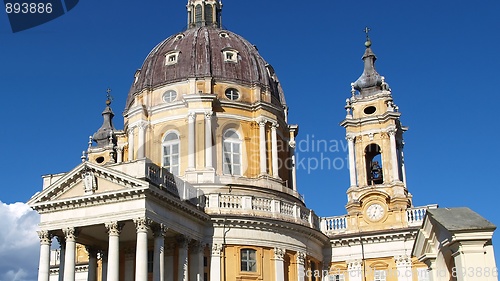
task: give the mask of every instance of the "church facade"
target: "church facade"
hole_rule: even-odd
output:
[[[296,186],[295,149],[298,125],[288,123],[288,109],[284,94],[274,68],[261,57],[254,45],[235,33],[221,28],[221,2],[217,0],[188,0],[188,29],[166,39],[153,48],[135,75],[126,104],[123,129],[116,129],[112,122],[114,115],[109,98],[103,113],[103,124],[89,140],[89,146],[82,156],[82,163],[67,173],[43,176],[43,189],[27,203],[41,215],[39,280],[138,281],[223,281],[244,280],[289,281],[347,280],[354,281],[497,280],[491,237],[496,227],[486,221],[478,224],[480,216],[469,210],[442,212],[435,205],[415,207],[406,185],[402,134],[408,129],[400,123],[400,113],[387,82],[375,69],[375,57],[368,36],[365,45],[363,74],[352,85],[351,95],[346,102],[346,118],[340,123],[345,128],[349,151],[350,185],[347,190],[346,215],[320,218],[307,207]],[[457,268],[463,269],[477,265],[479,259],[493,274],[471,279],[457,273]],[[456,220],[457,216],[475,218],[460,227],[450,226],[447,221]],[[59,240],[60,250],[50,250],[53,239]]]

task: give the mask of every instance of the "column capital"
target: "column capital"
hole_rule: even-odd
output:
[[[69,240],[76,240],[77,237],[79,232],[76,228],[72,227],[69,227],[62,230],[65,236],[66,241]]]
[[[196,118],[196,112],[189,112],[187,116],[188,120],[188,122],[194,122]]]
[[[260,119],[258,119],[257,122],[260,127],[264,127],[266,124],[267,122],[268,121],[262,118]]]
[[[296,258],[297,264],[305,265],[306,255],[306,253],[302,252],[297,252],[297,256]]]
[[[136,126],[137,127],[141,130],[143,130],[147,129],[149,125],[148,122],[144,121],[141,121],[137,123]]]
[[[114,222],[105,223],[105,226],[107,230],[108,235],[111,236],[119,236],[124,225],[124,223],[120,223],[116,221],[112,221]]]
[[[88,251],[89,257],[92,256],[97,258],[97,253],[98,255],[99,251],[97,248],[90,246],[85,246],[87,253]]]
[[[348,142],[354,142],[355,140],[355,136],[351,134],[347,134],[346,137],[345,137]]]
[[[40,244],[45,245],[51,245],[53,235],[47,230],[38,230],[37,233],[39,237],[40,241]]]
[[[165,255],[169,256],[173,256],[175,251],[175,248],[176,244],[172,242],[170,242],[165,244]]]
[[[397,128],[391,128],[387,130],[387,132],[390,137],[395,136],[396,132],[397,132]]]
[[[211,119],[213,115],[213,111],[208,111],[204,112],[205,119],[210,120],[211,120]]]
[[[191,250],[191,252],[195,254],[202,253],[204,251],[206,244],[199,241],[195,241],[192,245]]]
[[[296,141],[294,140],[290,140],[289,142],[289,146],[294,149],[295,149],[296,145]]]
[[[279,248],[275,247],[274,250],[274,259],[277,260],[284,260],[284,256],[286,252],[286,250],[282,248]]]
[[[165,237],[166,234],[168,230],[168,226],[167,228],[166,225],[162,224],[156,224],[151,227],[153,231],[153,234],[155,238],[158,237]]]
[[[271,122],[271,129],[273,130],[277,130],[275,129],[279,127],[279,123],[277,122]]]
[[[141,232],[145,232],[147,233],[150,227],[151,221],[150,219],[146,218],[137,218],[133,220],[135,224],[137,233]]]
[[[221,244],[212,244],[211,249],[211,255],[214,256],[221,256],[223,248],[223,245]]]
[[[179,247],[180,248],[187,248],[191,239],[188,237],[184,235],[181,235],[177,237],[176,240]]]

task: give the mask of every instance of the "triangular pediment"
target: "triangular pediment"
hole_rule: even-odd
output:
[[[122,191],[126,192],[132,189],[142,188],[148,186],[148,182],[130,176],[121,172],[101,166],[96,165],[88,162],[84,162],[79,165],[69,172],[63,175],[57,180],[32,197],[27,204],[31,206],[40,204],[70,200],[77,198],[91,197],[109,193],[114,193]]]

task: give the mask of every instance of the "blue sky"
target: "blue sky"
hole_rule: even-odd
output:
[[[243,36],[258,47],[260,53],[275,69],[283,86],[290,111],[290,122],[300,125],[299,141],[309,139],[345,142],[343,128],[338,125],[345,115],[344,104],[350,93],[350,84],[361,75],[365,25],[371,28],[372,48],[378,57],[376,70],[384,76],[392,89],[394,100],[402,113],[402,123],[411,128],[405,135],[405,153],[409,188],[416,206],[436,203],[443,207],[468,206],[495,224],[500,226],[500,215],[495,208],[497,204],[499,165],[498,100],[500,25],[500,1],[477,1],[473,4],[447,0],[437,1],[334,1],[296,2],[275,0],[233,1],[225,0],[223,11],[223,27]],[[114,98],[115,127],[122,128],[121,114],[134,73],[154,46],[169,35],[184,30],[186,23],[185,1],[125,1],[110,0],[106,1],[82,1],[69,13],[44,25],[18,33],[11,33],[6,14],[0,11],[0,77],[4,119],[0,141],[2,163],[0,201],[6,206],[26,201],[41,188],[41,175],[69,171],[80,162],[81,151],[86,149],[88,138],[100,127],[106,87],[111,87]],[[299,151],[298,159],[326,157],[337,164],[337,168],[298,167],[298,189],[305,196],[307,205],[322,217],[345,214],[346,192],[349,182],[347,166],[337,159],[346,159],[346,151],[332,152]],[[5,235],[0,235],[0,244],[5,242]]]

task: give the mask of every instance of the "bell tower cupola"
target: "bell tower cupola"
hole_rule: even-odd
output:
[[[411,196],[407,191],[403,152],[403,134],[408,128],[401,125],[399,108],[394,104],[391,90],[383,77],[376,71],[375,66],[376,57],[371,48],[372,43],[368,35],[369,28],[366,28],[365,52],[362,58],[364,65],[363,73],[355,82],[351,83],[351,97],[346,100],[346,118],[340,123],[346,130],[346,138],[348,142],[349,156],[350,186],[347,192],[348,197],[347,210],[349,215],[364,219],[356,222],[362,227],[363,222],[368,225],[385,222],[384,224],[401,223],[405,209],[411,206]]]
[[[222,4],[220,0],[188,0],[187,8],[188,14],[188,28],[198,27],[205,26],[214,26],[220,28],[221,26],[221,18]]]

